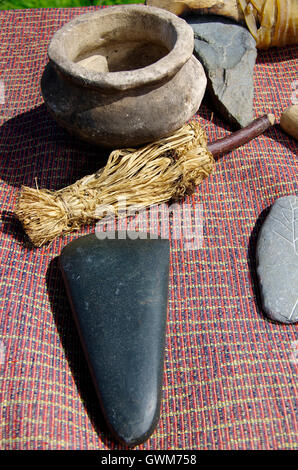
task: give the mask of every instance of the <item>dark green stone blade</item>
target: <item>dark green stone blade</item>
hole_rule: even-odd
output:
[[[118,440],[132,446],[145,441],[153,431],[159,419],[162,383],[168,289],[169,261],[169,240],[155,239],[99,240],[94,233],[77,239],[64,248],[60,257],[60,265],[77,326],[98,394],[103,413],[109,427]]]

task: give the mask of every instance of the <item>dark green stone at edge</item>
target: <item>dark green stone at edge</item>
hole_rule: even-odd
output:
[[[98,239],[94,233],[77,239],[64,248],[60,257],[60,264],[77,326],[94,381],[104,416],[113,435],[121,442],[133,447],[147,440],[156,427],[159,418],[162,386],[167,307],[169,264],[169,240]]]

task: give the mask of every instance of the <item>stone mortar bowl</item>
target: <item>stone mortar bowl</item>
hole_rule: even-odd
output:
[[[75,135],[91,143],[113,148],[134,147],[157,139],[173,132],[193,116],[200,106],[206,87],[206,77],[202,66],[193,55],[194,40],[192,28],[182,19],[167,11],[143,5],[127,5],[106,8],[76,17],[56,32],[51,41],[48,52],[49,62],[45,69],[41,82],[42,95],[49,110],[59,124]]]

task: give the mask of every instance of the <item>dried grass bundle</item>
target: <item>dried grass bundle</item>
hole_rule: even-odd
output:
[[[57,191],[50,191],[45,189],[22,187],[16,211],[17,215],[29,237],[35,246],[40,246],[52,240],[63,233],[71,232],[78,229],[83,225],[99,219],[97,208],[104,205],[113,206],[116,215],[118,213],[119,197],[125,195],[127,208],[134,206],[145,208],[153,204],[161,203],[173,199],[182,198],[211,173],[214,167],[214,157],[207,148],[207,139],[204,131],[196,121],[187,124],[170,136],[162,138],[139,149],[128,149],[116,150],[111,153],[105,167],[94,174],[86,176],[68,187]]]

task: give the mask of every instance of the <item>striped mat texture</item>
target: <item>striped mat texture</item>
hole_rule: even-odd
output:
[[[161,417],[155,433],[137,449],[297,449],[296,401],[297,361],[297,326],[277,324],[265,318],[258,306],[254,266],[256,237],[270,206],[278,197],[297,193],[297,144],[276,125],[254,141],[219,160],[212,175],[179,205],[183,211],[191,207],[191,228],[198,231],[196,213],[199,206],[203,230],[202,247],[188,250],[184,240],[170,227],[171,249],[169,303]],[[56,239],[51,245],[36,249],[31,247],[14,215],[21,184],[59,189],[98,169],[101,157],[98,150],[71,137],[55,123],[46,110],[39,88],[40,79],[47,60],[47,47],[54,32],[74,16],[90,11],[89,8],[0,11],[0,173],[1,185],[0,306],[0,445],[2,449],[122,449],[106,431],[69,307],[57,262],[62,247],[82,235],[95,231],[95,226],[85,227],[79,232]],[[269,111],[279,118],[281,111],[298,98],[297,47],[288,47],[259,53],[254,76],[255,91],[254,110],[257,117]],[[225,135],[231,130],[205,102],[196,116],[205,127],[210,141]]]

